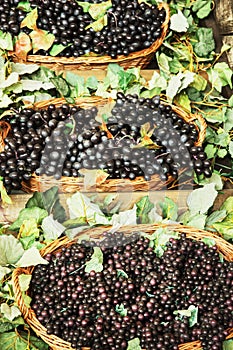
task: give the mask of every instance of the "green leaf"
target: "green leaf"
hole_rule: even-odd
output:
[[[233,350],[233,340],[227,340],[223,342],[223,350]]]
[[[128,274],[124,271],[120,269],[117,269],[117,276],[118,278],[121,277],[128,279],[129,278]]]
[[[206,57],[210,54],[209,53],[213,51],[215,47],[215,44],[213,36],[213,32],[212,28],[198,28],[196,34],[197,38],[197,42],[193,44],[195,53],[200,57]]]
[[[0,82],[0,89],[5,89],[3,88],[10,87],[12,85],[16,84],[19,80],[19,74],[15,72],[12,72],[4,81]]]
[[[218,232],[222,235],[224,239],[229,240],[233,240],[233,219],[230,223],[230,221],[225,221],[225,220],[222,222],[213,224],[213,226],[217,231]]]
[[[26,250],[20,259],[17,263],[17,267],[24,267],[35,266],[41,264],[45,265],[48,264],[48,261],[42,258],[37,248],[33,247],[32,247],[27,250]]]
[[[66,228],[56,220],[54,220],[53,215],[50,215],[43,219],[43,221],[41,227],[43,231],[43,236],[44,234],[45,241],[50,241],[55,240],[60,237],[65,230]]]
[[[2,303],[0,309],[0,311],[4,318],[8,319],[8,320],[12,321],[16,318],[22,315],[18,307],[15,305],[10,306],[6,303]]]
[[[154,251],[158,257],[161,257],[166,249],[167,249],[167,244],[171,238],[179,239],[179,235],[177,232],[173,232],[169,230],[166,228],[160,228],[156,230],[153,235],[148,235],[143,233],[142,235],[147,238],[151,240],[151,242],[150,246],[155,249],[154,250]]]
[[[230,141],[229,146],[229,152],[232,158],[233,158],[233,141]]]
[[[32,11],[31,5],[29,1],[20,1],[17,6],[17,9],[19,9],[25,12],[29,12]]]
[[[190,216],[190,217],[186,224],[189,226],[198,228],[199,229],[204,229],[206,221],[207,215],[198,213],[195,214]]]
[[[84,12],[87,13],[88,12],[91,5],[91,3],[87,2],[77,1],[78,5],[82,7]]]
[[[217,210],[210,214],[211,215],[207,218],[206,223],[206,227],[211,227],[214,223],[223,221],[226,218],[227,214],[226,210]]]
[[[226,131],[230,131],[233,127],[233,108],[227,108],[226,114],[225,115],[226,117],[224,125],[224,130]],[[232,96],[233,98],[233,95]]]
[[[162,210],[162,215],[164,219],[166,219],[176,221],[178,216],[178,207],[176,203],[171,199],[167,197],[166,196],[163,202],[159,202],[159,205]]]
[[[88,77],[85,84],[86,88],[93,90],[96,90],[98,86],[98,80],[95,76],[91,76],[89,77]]]
[[[38,238],[40,233],[40,231],[37,225],[37,222],[35,218],[31,217],[30,219],[24,220],[21,226],[20,225],[19,236],[23,238],[24,237],[34,235],[34,237]]]
[[[91,23],[87,26],[86,25],[85,30],[90,29],[88,28],[92,28],[95,32],[98,32],[102,30],[108,23],[108,19],[107,15],[105,15],[101,17],[97,20]]]
[[[202,241],[209,247],[217,246],[216,245],[216,241],[212,238],[208,237],[204,237],[203,239],[202,237]]]
[[[85,271],[86,273],[90,273],[92,271],[98,272],[102,272],[103,270],[103,255],[102,250],[98,247],[94,247],[94,253],[93,253],[90,261],[86,262]]]
[[[231,89],[232,87],[232,80],[233,72],[231,68],[230,68],[226,62],[222,62],[220,63],[216,63],[214,67],[214,70],[217,72],[222,83],[222,87],[223,86],[229,85]]]
[[[65,46],[61,44],[53,44],[52,48],[51,48],[49,53],[51,57],[52,56],[56,56],[60,53],[69,46],[67,45]]]
[[[233,196],[229,196],[224,202],[221,207],[220,210],[226,210],[227,214],[229,214],[233,212]]]
[[[208,160],[209,159],[215,158],[214,157],[217,151],[217,147],[212,144],[207,144],[205,148],[205,152],[207,156]]]
[[[4,207],[8,205],[12,204],[12,200],[11,199],[8,195],[6,190],[3,184],[3,181],[1,177],[0,178],[0,203],[2,207]]]
[[[189,317],[189,326],[192,327],[199,321],[197,320],[198,314],[198,307],[193,306],[195,305],[190,305],[188,309],[186,310],[177,310],[173,312],[173,314],[178,315],[182,316],[180,317],[186,316],[184,317]]]
[[[150,196],[144,196],[136,203],[137,211],[137,218],[138,218],[140,223],[142,224],[146,224],[149,223],[149,219],[148,215],[150,211],[154,208],[154,204],[150,202],[149,197]]]
[[[149,89],[152,90],[154,88],[160,88],[161,92],[162,91],[166,90],[167,86],[167,80],[156,71],[154,71],[154,72],[151,79],[149,80],[148,85]]]
[[[39,29],[35,29],[37,30],[33,30],[29,35],[31,39],[32,43],[33,53],[34,54],[38,51],[42,49],[42,50],[46,51],[52,46],[55,39],[55,36],[52,34],[47,32],[47,31]]]
[[[18,332],[9,332],[0,334],[0,343],[2,347],[2,350],[28,350],[30,345],[30,350],[48,350],[49,346],[40,339],[36,337],[32,336],[31,335],[28,342],[28,333],[26,332],[20,332],[16,331]]]
[[[133,339],[129,341],[128,340],[128,345],[127,350],[142,350],[141,346],[140,345],[140,340],[139,338],[135,338]]]
[[[194,12],[198,12],[196,14],[198,18],[202,19],[208,16],[210,13],[212,9],[212,0],[198,0],[196,1],[195,1],[192,7],[192,9]]]
[[[18,231],[25,220],[29,220],[32,218],[34,218],[36,220],[37,224],[41,224],[43,220],[47,215],[48,217],[48,212],[45,210],[38,207],[34,207],[30,208],[25,208],[21,210],[18,217],[15,222],[11,225],[9,226],[9,230],[14,231]]]
[[[184,91],[182,91],[182,92],[177,95],[176,94],[175,100],[175,104],[176,104],[191,113],[191,102],[186,92]]]
[[[0,49],[9,51],[13,51],[13,42],[11,34],[8,32],[2,32],[0,29]]]
[[[0,265],[4,266],[10,264],[10,265],[14,265],[22,256],[24,252],[24,250],[21,243],[12,235],[1,235],[0,238]]]
[[[187,199],[187,204],[191,213],[194,214],[205,214],[213,204],[216,198],[218,193],[215,189],[215,184],[211,183],[206,185],[202,188],[197,189],[191,192]],[[205,198],[205,200],[202,199]]]
[[[218,150],[217,154],[219,158],[224,158],[227,154],[228,153],[226,149],[218,149]]]
[[[112,218],[112,222],[111,223],[114,229],[117,228],[117,230],[120,226],[135,225],[137,224],[137,208],[135,204],[133,207],[134,208],[124,211],[117,213],[119,214],[114,214]]]
[[[107,1],[95,4],[92,4],[89,8],[89,13],[92,18],[96,20],[105,15],[106,11],[112,7],[112,5],[111,0],[109,0]]]
[[[0,318],[0,333],[4,333],[17,327],[20,325],[25,325],[25,323],[22,317],[18,317],[14,320],[13,321],[9,321],[8,319],[1,317]]]
[[[33,246],[36,241],[36,238],[34,234],[32,234],[32,235],[21,238],[19,240],[22,244],[22,245],[25,250],[31,248],[29,247]]]
[[[40,68],[37,64],[32,64],[14,63],[12,61],[11,68],[12,72],[16,72],[17,73],[20,75],[31,74],[36,71]]]
[[[20,274],[18,278],[19,282],[20,290],[23,292],[27,291],[29,287],[31,281],[32,275],[26,274]]]
[[[32,91],[37,91],[41,89],[47,90],[52,89],[54,89],[54,85],[51,83],[46,82],[44,83],[38,80],[39,81],[28,79],[21,79],[21,81],[20,82],[23,90]]]
[[[14,101],[10,98],[5,94],[4,94],[2,98],[0,96],[0,108],[6,108],[10,106],[13,102]]]
[[[37,207],[44,209],[49,213],[47,214],[53,214],[53,218],[59,222],[63,222],[66,218],[66,213],[64,207],[61,205],[58,192],[58,188],[57,186],[53,186],[53,187],[44,192],[35,192],[32,197],[33,198],[30,198],[26,204],[26,208],[30,208]]]
[[[117,304],[115,308],[115,310],[119,315],[123,317],[126,316],[127,316],[127,310],[124,306],[124,304]]]
[[[194,81],[189,85],[192,87],[193,87],[199,91],[204,91],[206,88],[207,84],[207,80],[200,75],[199,74],[195,74],[194,79]]]
[[[233,95],[229,98],[228,103],[231,108],[232,106],[233,108]]]
[[[20,25],[20,28],[26,27],[33,30],[38,28],[37,27],[36,23],[38,18],[38,12],[37,7],[30,12],[28,14],[23,20]]]
[[[106,217],[102,211],[100,210],[99,206],[91,202],[91,201],[88,197],[83,194],[79,192],[77,192],[69,198],[68,198],[67,202],[71,219],[80,218],[85,218],[87,223],[91,226],[98,225],[109,225],[110,223],[110,219]]]
[[[5,276],[11,272],[11,269],[7,267],[0,266],[0,284],[1,282],[5,277]]]
[[[187,19],[179,9],[177,13],[172,15],[170,19],[170,29],[177,32],[186,32],[189,27],[189,25]]]
[[[62,97],[71,95],[70,94],[70,90],[69,86],[66,81],[65,79],[60,76],[58,76],[50,79],[52,83],[53,83],[57,90],[60,94]]]

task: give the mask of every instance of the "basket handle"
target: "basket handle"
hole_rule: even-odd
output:
[[[5,145],[4,141],[8,134],[11,128],[9,123],[8,123],[4,121],[0,121],[0,152],[4,151],[4,147]]]
[[[194,121],[195,119],[199,121],[200,125],[199,129],[200,131],[199,130],[198,140],[196,142],[196,146],[201,146],[204,141],[206,133],[207,125],[206,121],[205,120],[200,114],[196,113],[196,115],[195,113],[193,117]]]

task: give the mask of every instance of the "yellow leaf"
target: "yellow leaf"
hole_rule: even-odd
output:
[[[12,53],[15,55],[20,59],[24,60],[25,62],[27,58],[27,54],[31,51],[32,47],[31,40],[29,36],[25,33],[21,32],[18,36],[18,37],[15,44],[15,51]]]
[[[12,204],[12,201],[10,197],[9,197],[3,184],[3,180],[1,178],[0,180],[0,190],[1,202],[0,200],[1,205],[3,208],[10,204]]]
[[[32,40],[32,43],[33,53],[35,53],[41,49],[47,51],[52,45],[55,39],[55,37],[53,34],[49,33],[46,31],[38,29],[34,30],[29,34]]]
[[[37,222],[35,218],[31,218],[31,219],[24,220],[22,225],[20,226],[19,235],[20,237],[24,237],[29,236],[33,234],[35,237],[39,237],[40,230],[38,229]]]
[[[30,12],[24,19],[21,23],[20,27],[22,27],[20,28],[26,27],[33,30],[36,30],[37,28],[36,22],[38,17],[38,12],[36,7],[35,9]]]

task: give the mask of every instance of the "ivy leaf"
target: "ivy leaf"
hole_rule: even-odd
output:
[[[164,219],[166,219],[176,221],[178,216],[178,207],[176,203],[171,199],[167,197],[166,196],[163,202],[159,202],[159,205],[162,210],[162,215]]]
[[[20,228],[19,232],[19,236],[22,237],[26,237],[32,235],[33,235],[37,238],[39,237],[40,231],[37,225],[37,222],[35,218],[31,217],[30,219],[24,220]]]
[[[34,207],[30,208],[25,208],[21,210],[18,217],[14,223],[9,226],[9,230],[14,231],[18,231],[25,220],[29,220],[32,218],[34,218],[36,220],[37,224],[41,224],[43,219],[47,216],[48,216],[48,212],[45,210],[37,207]]]
[[[33,198],[30,198],[26,204],[26,208],[29,208],[38,207],[47,211],[49,215],[50,214],[53,214],[54,219],[60,221],[58,222],[62,222],[67,219],[66,218],[66,213],[64,207],[61,205],[58,192],[58,188],[59,187],[55,186],[51,188],[44,192],[35,192],[32,197]]]
[[[223,62],[215,64],[214,69],[217,73],[218,71],[219,78],[221,79],[222,85],[223,86],[229,85],[232,90],[232,80],[233,72],[231,68],[230,68],[226,62]]]
[[[140,345],[140,340],[139,338],[135,338],[133,339],[129,341],[128,340],[128,345],[127,350],[142,350],[141,346]]]
[[[217,147],[212,144],[207,144],[205,148],[205,152],[207,156],[208,160],[209,159],[215,158],[214,157],[217,151]]]
[[[14,265],[22,256],[24,252],[24,250],[21,243],[12,235],[1,235],[0,238],[0,265],[5,266],[9,264],[10,265]]]
[[[13,51],[13,42],[11,34],[8,32],[2,32],[0,29],[0,49],[9,51]]]
[[[3,208],[7,206],[12,204],[12,201],[9,195],[8,195],[6,190],[3,184],[3,181],[1,177],[0,178],[0,203]]]
[[[227,154],[228,153],[226,149],[218,149],[218,150],[217,154],[219,158],[224,158]]]
[[[65,46],[61,44],[54,44],[51,49],[49,53],[51,57],[52,56],[56,56],[60,53],[69,46],[67,45]]]
[[[137,217],[140,223],[142,224],[146,224],[150,222],[149,219],[148,215],[150,211],[154,208],[154,204],[150,202],[149,197],[150,196],[144,196],[136,203],[137,211]]]
[[[102,30],[108,23],[108,19],[107,15],[105,15],[101,17],[97,20],[91,23],[87,26],[86,25],[85,30],[91,28],[96,32],[98,32]]]
[[[20,290],[23,292],[27,291],[29,287],[31,281],[32,275],[28,274],[20,274],[18,278],[19,282]]]
[[[61,236],[62,234],[66,229],[65,227],[56,220],[55,221],[52,214],[43,219],[41,227],[42,228],[44,237],[46,241],[50,241],[55,240]]]
[[[29,35],[32,41],[33,54],[34,54],[41,49],[45,51],[47,51],[52,45],[55,39],[55,36],[52,34],[47,32],[47,31],[39,29],[35,29],[37,30],[33,30]]]
[[[16,265],[18,267],[24,267],[35,266],[41,264],[45,265],[48,264],[48,261],[42,258],[37,248],[36,247],[32,247],[27,250],[26,250]]]
[[[14,49],[14,53],[18,58],[24,60],[22,61],[26,61],[28,53],[32,50],[32,45],[30,37],[25,33],[21,32],[18,36],[15,43]]]
[[[209,53],[213,51],[215,47],[215,44],[213,36],[213,30],[210,28],[198,28],[196,34],[197,38],[197,42],[193,45],[195,53],[200,57],[206,57],[210,54]]]
[[[206,185],[202,188],[197,189],[191,192],[187,199],[187,204],[191,213],[194,214],[205,214],[213,204],[216,198],[218,193],[215,189],[215,184],[211,183]],[[205,200],[202,199],[205,198]]]
[[[86,273],[90,273],[92,271],[98,272],[102,272],[103,270],[103,255],[102,250],[98,247],[94,247],[94,253],[93,253],[90,261],[86,262],[85,271]]]
[[[17,6],[17,9],[21,10],[25,12],[29,12],[33,10],[32,9],[29,1],[20,1]]]
[[[172,15],[170,19],[170,29],[177,32],[186,32],[189,27],[189,25],[187,19],[179,9],[177,13]]]
[[[124,304],[117,304],[115,308],[115,310],[119,315],[123,317],[126,316],[127,316],[127,310],[124,306]]]
[[[112,7],[112,5],[111,0],[107,0],[109,1],[102,2],[98,4],[92,4],[89,8],[89,13],[92,18],[96,20],[105,15],[106,11]]]
[[[37,7],[31,11],[23,20],[20,25],[20,28],[26,27],[30,29],[35,30],[37,29],[37,25],[36,24],[38,17],[38,12]]]
[[[16,318],[22,315],[18,307],[15,305],[10,306],[6,303],[2,303],[0,309],[0,311],[4,318],[8,319],[8,320],[12,321]]]
[[[84,176],[84,187],[85,189],[89,189],[94,186],[98,186],[105,182],[105,181],[108,177],[110,175],[103,170],[99,169],[81,169],[80,168],[79,173]]]

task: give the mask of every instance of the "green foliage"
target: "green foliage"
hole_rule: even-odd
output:
[[[150,202],[149,197],[150,196],[143,196],[136,204],[137,210],[137,214],[138,222],[142,224],[145,224],[149,223],[149,219],[148,215],[150,211],[154,208],[154,204]]]
[[[139,338],[135,338],[133,339],[129,341],[128,340],[128,345],[127,350],[142,350],[141,346],[140,345],[140,340]]]
[[[93,253],[90,261],[86,262],[85,271],[86,273],[90,273],[92,271],[98,272],[102,272],[103,270],[103,254],[100,248],[98,247],[94,247],[94,253]]]

